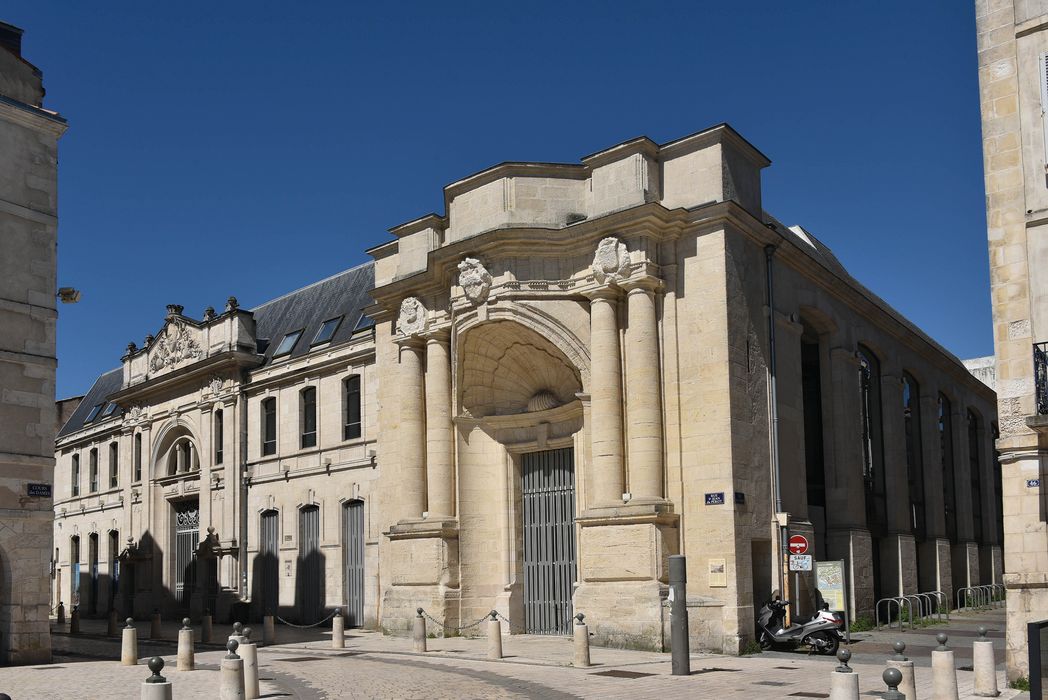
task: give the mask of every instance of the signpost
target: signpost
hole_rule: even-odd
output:
[[[845,562],[841,560],[835,561],[821,561],[815,563],[816,587],[832,611],[844,611],[846,643],[850,644],[850,615],[847,597],[846,574]]]

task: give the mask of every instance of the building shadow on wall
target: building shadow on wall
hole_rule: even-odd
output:
[[[312,550],[303,556],[299,556],[296,563],[295,596],[295,616],[298,620],[298,624],[307,625],[313,624],[324,618],[327,613],[324,608],[324,603],[326,599],[325,582],[325,556],[316,550]]]
[[[269,552],[257,554],[252,561],[251,614],[253,621],[260,621],[264,615],[271,614],[286,617],[287,610],[281,610],[279,606],[279,559],[277,555]]]

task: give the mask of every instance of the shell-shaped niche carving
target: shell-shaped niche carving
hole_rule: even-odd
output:
[[[571,403],[582,387],[579,373],[561,350],[546,338],[518,323],[510,321],[498,321],[481,325],[467,332],[462,343],[460,371],[461,405],[464,411],[475,417],[517,414]]]

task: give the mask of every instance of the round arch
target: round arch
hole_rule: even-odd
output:
[[[181,453],[186,467],[185,472],[195,471],[199,470],[199,448],[200,440],[195,427],[190,421],[182,417],[176,417],[165,423],[159,430],[157,439],[153,441],[150,457],[150,469],[151,479],[172,475],[171,467],[172,463],[177,465],[180,450],[189,450]]]

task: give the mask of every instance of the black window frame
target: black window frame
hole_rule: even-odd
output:
[[[142,478],[142,432],[136,432],[134,436],[133,453],[133,467],[134,471],[133,478],[134,482],[140,482]]]
[[[89,493],[97,493],[99,489],[98,468],[98,453],[97,448],[92,448],[89,452]]]
[[[324,321],[321,325],[311,342],[311,347],[330,342],[333,338],[334,334],[338,331],[344,318],[344,314]],[[321,338],[322,333],[329,324],[333,324],[330,331],[325,338]]]
[[[80,493],[81,467],[79,454],[72,454],[71,475],[71,497],[78,497]]]
[[[261,434],[262,440],[261,447],[263,456],[275,455],[277,446],[277,432],[276,397],[267,397],[261,401],[260,409],[261,419]]]
[[[353,374],[346,377],[342,382],[343,390],[343,441],[359,439],[362,435],[362,397],[361,374]]]
[[[272,356],[274,358],[282,357],[290,355],[294,350],[302,336],[304,328],[286,333],[276,347]],[[280,349],[288,342],[289,338],[293,338],[285,351]]]
[[[215,465],[223,463],[224,420],[224,414],[222,409],[216,409],[214,414],[213,433],[214,461]]]
[[[300,391],[300,448],[305,449],[316,447],[317,443],[317,389],[313,386],[307,386]]]
[[[92,407],[92,408],[87,416],[84,421],[85,424],[89,423],[95,420],[102,409],[106,404],[103,402]]]
[[[115,441],[109,442],[109,489],[114,489],[118,487],[119,483],[119,444]]]

